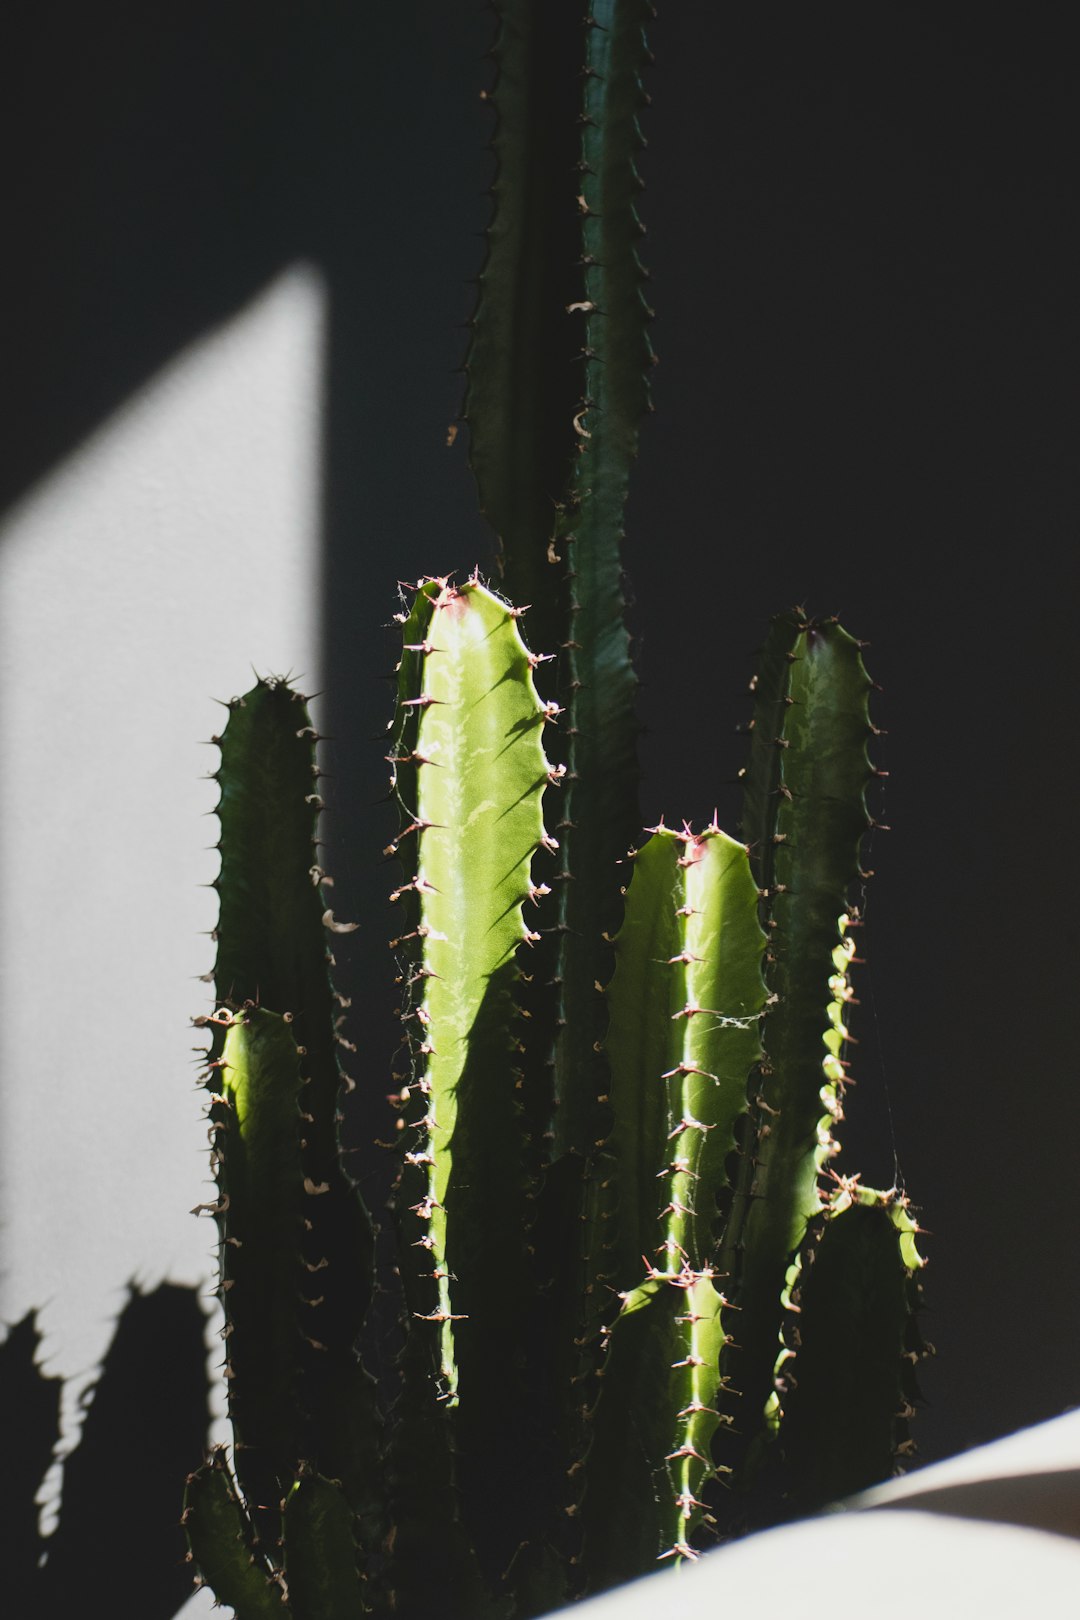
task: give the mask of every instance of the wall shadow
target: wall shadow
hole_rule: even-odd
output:
[[[192,1580],[180,1518],[183,1478],[201,1463],[207,1445],[208,1409],[204,1313],[193,1290],[165,1284],[146,1295],[133,1290],[118,1320],[115,1334],[95,1383],[86,1398],[87,1409],[79,1443],[65,1461],[60,1521],[51,1536],[40,1537],[34,1500],[57,1442],[61,1381],[44,1373],[38,1363],[39,1339],[33,1314],[12,1328],[0,1351],[0,1384],[6,1444],[0,1536],[5,1572],[5,1594],[14,1615],[75,1613],[88,1590],[104,1594],[115,1620],[170,1620],[191,1592]]]

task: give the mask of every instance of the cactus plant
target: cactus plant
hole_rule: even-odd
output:
[[[502,581],[422,579],[404,613],[389,761],[398,813],[395,934],[407,1055],[397,1077],[396,1276],[378,1280],[398,1301],[398,1355],[378,1381],[362,1367],[356,1344],[376,1279],[372,1224],[340,1155],[341,1099],[386,1081],[339,1071],[343,998],[331,981],[335,921],[317,858],[317,738],[305,700],[285,679],[263,679],[232,706],[220,739],[220,909],[207,1078],[220,1268],[233,1459],[217,1451],[189,1478],[184,1516],[196,1569],[240,1616],[532,1616],[883,1477],[907,1444],[919,1256],[906,1199],[834,1170],[843,1101],[860,842],[869,824],[869,683],[858,644],[835,622],[782,613],[770,627],[757,678],[741,837],[680,825],[638,833],[633,672],[618,565],[623,513],[650,362],[635,200],[645,0],[590,0],[586,16],[533,0],[499,0],[496,49],[496,202],[470,347],[465,410],[481,504],[501,537]],[[566,341],[572,320],[583,323],[576,363]],[[576,140],[576,177],[562,162]]]

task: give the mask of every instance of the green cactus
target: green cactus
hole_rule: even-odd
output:
[[[244,1620],[268,1614],[529,1617],[875,1481],[908,1449],[920,1259],[906,1199],[833,1169],[845,1089],[848,1002],[872,729],[860,646],[834,622],[781,614],[765,640],[756,687],[741,842],[712,826],[638,834],[635,691],[618,564],[623,513],[650,363],[635,206],[645,0],[591,0],[585,13],[532,0],[497,3],[495,209],[470,350],[465,409],[481,503],[501,536],[505,595],[479,580],[422,579],[405,614],[389,760],[399,814],[396,952],[408,1055],[394,1081],[399,1140],[393,1214],[400,1338],[396,1364],[376,1386],[355,1349],[375,1280],[371,1222],[340,1159],[339,1010],[326,943],[336,929],[314,853],[318,812],[316,740],[303,698],[285,680],[262,680],[233,706],[220,740],[221,906],[207,1076],[233,1458],[217,1451],[189,1479],[184,1518],[197,1571]],[[361,1075],[354,1104],[386,1090],[384,1076]],[[527,602],[537,650],[520,634]]]
[[[622,1307],[612,1326],[588,1462],[582,1514],[590,1581],[604,1586],[646,1568],[661,1550],[686,1557],[704,1507],[697,1494],[712,1475],[711,1447],[719,1416],[725,1302],[716,1272],[716,1218],[737,1121],[747,1107],[747,1079],[760,1055],[759,1029],[765,996],[760,966],[764,937],[758,919],[758,896],[745,849],[713,826],[698,837],[658,828],[637,855],[610,993],[609,1039],[614,1127],[607,1145],[618,1193],[616,1230],[607,1247]]]

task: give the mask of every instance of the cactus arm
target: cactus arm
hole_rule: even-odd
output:
[[[187,1478],[182,1519],[188,1539],[190,1556],[202,1580],[211,1586],[218,1602],[233,1606],[237,1620],[279,1620],[286,1611],[279,1575],[266,1563],[259,1551],[255,1534],[229,1477],[223,1451],[217,1449],[205,1465]]]
[[[671,1213],[662,1239],[697,1268],[709,1264],[715,1249],[716,1202],[726,1183],[724,1163],[734,1144],[735,1123],[746,1108],[746,1077],[760,1053],[758,1023],[765,998],[760,968],[764,939],[757,917],[757,895],[743,846],[714,828],[699,838],[658,828],[635,857],[624,922],[616,942],[616,970],[607,996],[610,1020],[606,1049],[611,1064],[614,1125],[611,1139],[620,1208],[616,1281],[625,1288],[627,1271],[640,1275],[641,1257],[656,1253],[658,1211],[667,1201],[700,1214]],[[683,1120],[704,1120],[709,1131],[683,1127]],[[704,1175],[705,1183],[696,1197],[696,1180]]]
[[[727,1188],[726,1161],[734,1146],[736,1124],[747,1108],[747,1077],[761,1055],[760,1022],[766,996],[761,967],[765,940],[757,916],[757,894],[744,847],[714,827],[698,838],[684,836],[679,864],[683,877],[682,917],[686,1004],[672,1023],[682,1029],[681,1050],[670,1084],[668,1140],[672,1143],[671,1165],[687,1165],[671,1172],[669,1188],[673,1204],[670,1238],[683,1246],[693,1268],[706,1268],[716,1253],[717,1203]],[[682,1124],[697,1118],[712,1127],[707,1133]],[[670,1137],[676,1126],[684,1126],[677,1138]],[[680,1204],[693,1212],[684,1216]]]
[[[358,1473],[375,1471],[375,1417],[364,1379],[353,1349],[373,1283],[373,1225],[354,1184],[339,1157],[339,1104],[343,1078],[338,1065],[340,1006],[329,975],[328,926],[333,924],[328,880],[317,865],[318,779],[315,732],[304,698],[284,680],[264,680],[230,705],[229,721],[220,739],[219,806],[221,868],[216,884],[219,896],[215,982],[218,1006],[253,1005],[289,1018],[302,1078],[297,1185],[320,1190],[305,1197],[300,1241],[302,1266],[292,1284],[302,1330],[302,1451],[335,1477],[345,1472],[339,1442],[345,1429],[366,1428],[369,1438],[352,1460],[353,1495],[363,1500]],[[211,1084],[224,1036],[220,1028],[211,1049]]]
[[[335,1037],[340,1007],[330,980],[326,922],[332,900],[317,862],[319,799],[314,729],[303,695],[282,680],[263,681],[230,705],[229,723],[219,741],[222,756],[218,773],[221,868],[215,884],[220,901],[214,981],[218,1003],[238,1007],[248,1002],[293,1016],[297,1045],[303,1049],[308,1123],[305,1168],[314,1181],[325,1180],[337,1161],[335,1115],[341,1082]]]
[[[759,1026],[765,995],[760,965],[764,941],[757,915],[757,892],[744,847],[713,827],[699,837],[658,829],[636,858],[609,996],[612,1016],[608,1040],[615,1124],[610,1143],[620,1207],[617,1270],[632,1263],[633,1248],[643,1245],[646,1281],[623,1291],[623,1307],[611,1330],[587,1469],[583,1507],[585,1557],[590,1585],[597,1588],[639,1572],[666,1553],[692,1557],[691,1537],[702,1515],[701,1488],[713,1474],[709,1451],[717,1423],[723,1299],[714,1283],[717,1201],[726,1186],[725,1161],[734,1147],[736,1122],[745,1111],[747,1078],[760,1054]],[[641,1029],[639,1009],[645,997],[656,1022],[650,1039]],[[631,1497],[625,1513],[612,1513],[606,1499],[611,1491]]]
[[[283,1516],[285,1570],[290,1612],[299,1620],[356,1620],[359,1613],[368,1612],[357,1568],[358,1550],[353,1539],[354,1516],[349,1503],[338,1486],[322,1476],[305,1472],[294,1484],[285,1501]]]
[[[840,1115],[844,1068],[839,1056],[846,1034],[847,968],[853,953],[847,909],[848,889],[859,873],[859,844],[869,823],[864,794],[872,772],[867,758],[869,681],[856,642],[832,621],[821,625],[801,624],[790,654],[774,660],[779,676],[787,664],[785,703],[758,687],[759,712],[783,712],[783,727],[777,739],[764,738],[782,757],[777,790],[772,797],[772,833],[763,832],[772,878],[767,899],[769,937],[765,976],[775,1001],[766,1020],[756,1142],[748,1197],[738,1199],[732,1229],[740,1243],[738,1349],[732,1358],[732,1378],[747,1406],[739,1424],[748,1440],[761,1423],[754,1415],[767,1407],[769,1424],[776,1422],[776,1399],[772,1381],[787,1269],[823,1199],[818,1177],[836,1148],[830,1129]]]
[[[306,1203],[300,1161],[299,1060],[291,1027],[281,1015],[249,1007],[237,1015],[219,1014],[227,1023],[218,1074],[221,1102],[216,1103],[219,1200],[215,1211],[221,1233],[221,1288],[226,1317],[229,1410],[237,1442],[237,1472],[249,1502],[268,1511],[291,1480],[299,1448],[298,1406],[301,1354],[300,1298],[302,1201]]]
[[[789,1509],[808,1514],[889,1477],[905,1440],[913,1390],[912,1347],[918,1271],[924,1263],[917,1249],[917,1226],[903,1198],[860,1186],[855,1179],[841,1180],[828,1207],[805,1241],[792,1293],[799,1314],[789,1331],[796,1335],[795,1376],[784,1396],[781,1435]]]
[[[566,307],[581,298],[580,234],[574,198],[575,163],[579,155],[575,118],[580,106],[580,8],[577,0],[499,0],[497,33],[493,51],[497,74],[488,98],[495,111],[493,206],[469,347],[464,412],[469,427],[470,457],[482,509],[502,541],[502,584],[513,601],[530,604],[532,632],[539,645],[554,647],[559,640],[561,573],[549,555],[558,502],[563,498],[574,438],[572,420],[579,394],[580,329]]]
[[[315,730],[303,696],[282,680],[263,681],[230,705],[229,723],[220,739],[219,802],[221,869],[215,884],[219,897],[215,983],[218,1005],[242,1006],[246,1001],[291,1017],[304,1080],[302,1151],[303,1177],[326,1190],[307,1212],[304,1260],[314,1267],[306,1331],[342,1368],[347,1365],[373,1285],[373,1228],[369,1214],[339,1158],[340,1099],[343,1079],[338,1062],[341,1005],[329,976],[328,925],[333,922],[329,881],[317,865],[319,798]],[[328,1369],[321,1366],[313,1384],[323,1383]]]

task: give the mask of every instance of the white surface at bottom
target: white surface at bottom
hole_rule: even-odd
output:
[[[876,1620],[955,1620],[971,1615],[981,1620],[1074,1620],[1080,1612],[1080,1539],[1041,1530],[954,1516],[966,1486],[981,1481],[1059,1475],[1062,1489],[1053,1493],[1055,1516],[1070,1508],[1080,1536],[1080,1415],[1077,1411],[867,1492],[847,1509],[752,1537],[703,1557],[697,1564],[658,1573],[561,1612],[578,1620],[744,1620],[799,1620],[825,1612],[866,1614]],[[915,1490],[952,1499],[949,1513],[904,1508],[904,1499]],[[211,1613],[213,1598],[204,1588],[181,1611],[182,1620],[200,1620]]]

